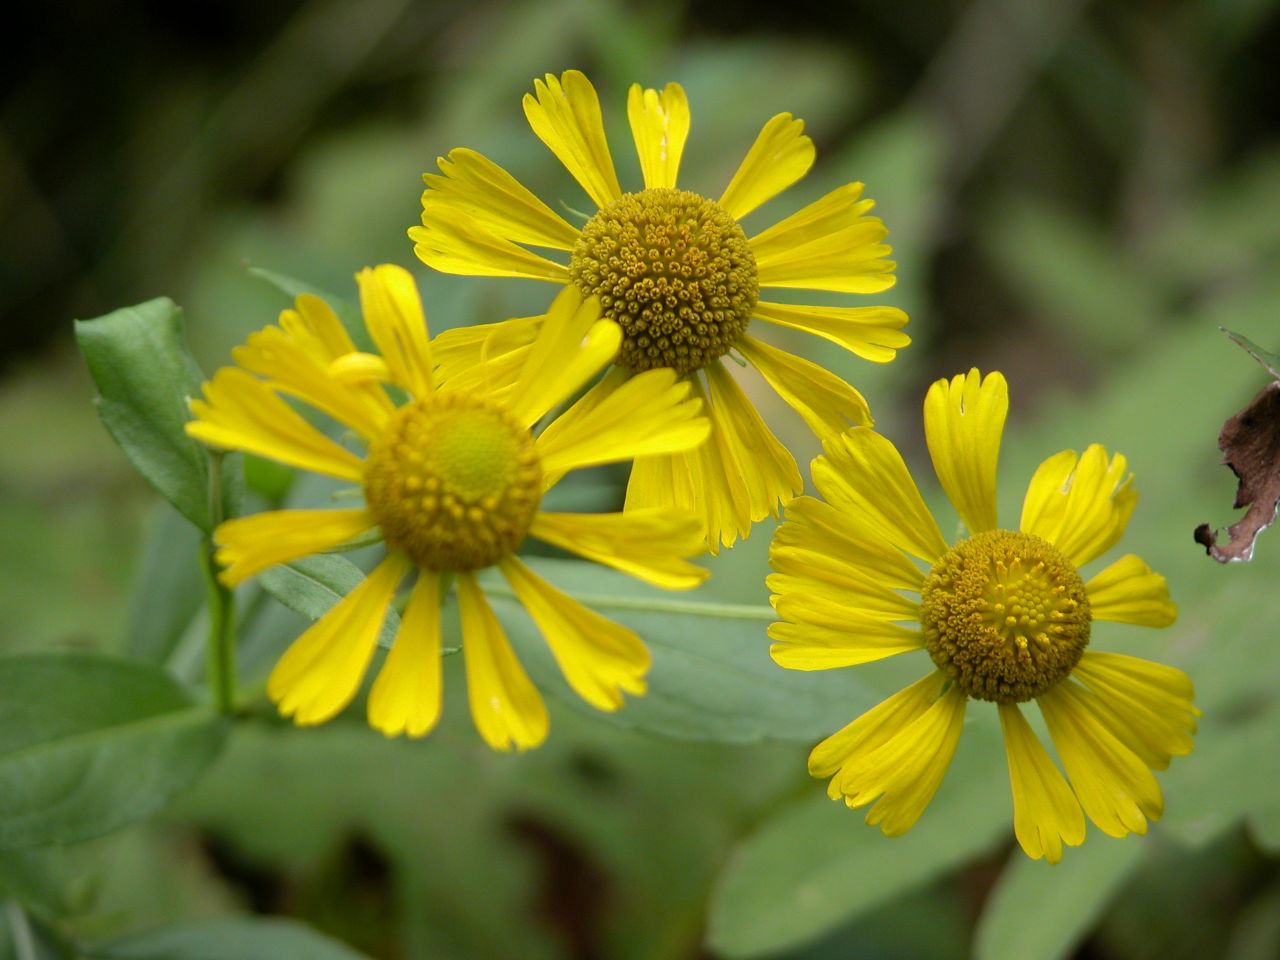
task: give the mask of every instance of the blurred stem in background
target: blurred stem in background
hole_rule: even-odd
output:
[[[236,640],[234,594],[218,580],[219,567],[215,557],[216,548],[211,534],[202,539],[200,551],[201,564],[206,584],[206,593],[209,612],[209,626],[207,672],[211,697],[220,712],[228,715],[234,712],[236,691]],[[209,478],[209,507],[212,529],[216,529],[223,519],[221,480],[223,454],[211,451]]]

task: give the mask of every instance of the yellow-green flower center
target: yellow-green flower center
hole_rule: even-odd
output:
[[[526,536],[541,499],[541,466],[530,433],[501,409],[484,400],[455,394],[430,396],[399,408],[382,436],[371,444],[364,471],[364,496],[388,544],[405,552],[419,567],[436,572],[473,570],[488,567],[515,550]]]
[[[1083,582],[1071,563],[1049,542],[1029,534],[999,530],[980,533],[956,545],[933,566],[921,595],[921,622],[930,656],[968,697],[1004,703],[1023,702],[1041,695],[1072,672],[1090,638],[1091,610]]]
[[[615,363],[636,371],[667,366],[682,374],[704,367],[728,352],[741,339],[757,303],[759,292],[755,260],[741,226],[719,204],[691,192],[669,188],[654,188],[624,195],[601,210],[585,225],[569,262],[570,279],[586,296],[598,295],[604,315],[620,324],[624,335]]]

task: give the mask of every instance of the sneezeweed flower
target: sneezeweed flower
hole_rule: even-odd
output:
[[[580,229],[564,220],[492,160],[465,148],[439,159],[440,174],[426,174],[421,226],[408,230],[421,261],[447,273],[534,278],[570,286],[602,302],[604,315],[618,322],[624,334],[612,368],[595,393],[600,399],[621,388],[630,373],[666,368],[688,380],[703,399],[713,425],[711,441],[698,449],[636,459],[627,491],[627,507],[687,507],[702,517],[710,550],[731,545],[803,487],[796,461],[774,436],[722,362],[736,351],[819,435],[872,421],[866,403],[857,391],[813,362],[775,348],[747,331],[752,318],[824,337],[873,362],[887,362],[910,340],[901,330],[908,317],[899,309],[880,306],[801,306],[761,300],[761,290],[794,288],[855,294],[881,293],[894,283],[885,228],[859,183],[848,183],[750,238],[739,221],[802,178],[814,160],[815,150],[800,121],[783,112],[767,121],[730,183],[717,200],[677,187],[677,175],[692,120],[685,92],[673,82],[660,91],[631,86],[627,114],[643,174],[644,189],[624,193],[615,174],[596,91],[582,72],[569,71],[558,77],[548,74],[523,101],[533,131],[577,180],[598,208]],[[483,328],[446,334],[449,352],[466,359],[491,332]],[[518,351],[531,340],[539,318],[529,318],[505,335],[505,349]],[[532,246],[568,254],[568,263],[532,251]]]
[[[1162,793],[1151,771],[1190,751],[1196,726],[1192,684],[1182,671],[1145,660],[1088,649],[1094,621],[1108,620],[1154,627],[1170,626],[1177,615],[1164,580],[1134,554],[1121,557],[1085,581],[1078,571],[1119,542],[1137,500],[1124,457],[1092,444],[1079,456],[1069,449],[1044,460],[1029,483],[1018,530],[997,527],[996,469],[1008,400],[1005,378],[972,372],[932,384],[923,409],[927,443],[938,479],[969,533],[948,547],[894,445],[871,430],[859,427],[827,442],[812,466],[813,481],[827,502],[805,496],[791,502],[771,548],[773,602],[782,621],[770,627],[774,660],[786,668],[812,670],[856,665],[911,651],[927,651],[935,669],[819,744],[808,758],[811,775],[830,779],[828,794],[856,808],[874,803],[865,819],[891,837],[907,831],[923,813],[950,764],[970,698],[996,703],[1003,732],[1012,789],[1016,838],[1028,856],[1058,862],[1064,844],[1079,845],[1085,837],[1084,813],[1107,835],[1142,833],[1162,814]],[[1050,758],[1021,709],[1031,699],[1037,702],[1070,785]]]
[[[635,378],[606,401],[591,406],[580,401],[538,431],[533,426],[598,372],[616,351],[622,335],[615,322],[599,319],[599,305],[569,289],[555,301],[510,388],[459,390],[436,376],[422,307],[411,275],[398,267],[382,266],[357,276],[364,319],[379,355],[358,352],[336,316],[323,301],[307,295],[233,353],[237,366],[220,369],[193,404],[188,434],[218,448],[245,451],[359,485],[364,505],[340,509],[282,510],[228,520],[214,534],[223,581],[233,586],[273,565],[346,544],[377,530],[387,554],[366,579],[296,640],[273,669],[267,688],[282,713],[305,725],[328,721],[353,699],[372,658],[385,616],[401,582],[416,568],[417,576],[395,639],[368,697],[368,722],[388,735],[424,736],[434,727],[442,708],[440,598],[447,577],[456,581],[470,709],[479,734],[495,749],[535,747],[546,737],[548,720],[543,700],[520,665],[474,574],[496,565],[547,641],[571,688],[603,711],[621,707],[624,693],[643,694],[650,656],[640,638],[545,582],[515,555],[526,536],[536,538],[662,587],[686,590],[703,581],[706,572],[685,560],[702,549],[694,519],[652,510],[623,515],[540,512],[541,496],[570,470],[702,443],[709,429],[698,398],[669,370]],[[284,396],[305,402],[351,430],[365,450],[363,456],[326,436],[299,415]],[[399,388],[407,398],[398,407],[382,383]]]

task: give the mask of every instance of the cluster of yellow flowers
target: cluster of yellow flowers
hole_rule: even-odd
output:
[[[859,183],[846,184],[751,237],[741,219],[804,177],[816,155],[800,121],[785,113],[768,120],[719,200],[676,186],[691,116],[683,88],[630,89],[627,108],[644,187],[624,193],[615,173],[595,89],[581,72],[538,80],[523,104],[530,126],[598,207],[581,228],[568,223],[495,162],[469,149],[453,150],[426,179],[421,225],[408,230],[420,260],[442,273],[546,279],[564,287],[542,316],[460,328],[431,339],[411,274],[386,264],[357,275],[363,317],[377,353],[360,352],[326,303],[308,295],[240,347],[194,402],[189,434],[217,448],[246,451],[358,485],[364,505],[332,510],[283,510],[228,520],[215,532],[223,581],[232,586],[273,565],[379,534],[387,554],[363,582],[295,641],[270,675],[268,694],[301,725],[325,722],[353,701],[373,657],[381,627],[403,581],[416,572],[396,637],[368,696],[368,722],[388,735],[425,736],[441,716],[441,596],[456,588],[471,716],[482,738],[496,749],[536,747],[549,732],[545,703],[516,657],[474,574],[495,565],[538,627],[573,691],[602,711],[644,692],[649,656],[643,640],[543,580],[516,556],[529,536],[667,589],[693,589],[707,573],[690,558],[731,546],[763,518],[786,513],[772,544],[773,660],[790,670],[830,669],[925,650],[933,669],[813,748],[808,769],[888,835],[905,832],[925,810],[952,759],[970,698],[996,703],[1007,751],[1017,840],[1029,855],[1054,861],[1085,836],[1084,816],[1113,837],[1141,831],[1161,813],[1162,793],[1151,772],[1191,749],[1196,715],[1189,678],[1171,667],[1087,648],[1096,619],[1166,627],[1177,615],[1163,579],[1133,554],[1121,557],[1085,581],[1077,571],[1118,543],[1137,500],[1124,457],[1095,446],[1049,456],[1032,477],[1016,529],[998,526],[995,475],[1009,396],[1003,375],[974,371],[932,384],[924,403],[925,435],[937,478],[969,533],[948,545],[893,443],[874,431],[865,398],[836,375],[757,336],[752,320],[820,335],[873,362],[889,362],[907,342],[904,312],[889,306],[805,306],[762,299],[771,288],[877,294],[895,282],[884,227]],[[810,474],[821,499],[804,495],[800,471],[722,361],[750,364],[823,442]],[[542,512],[542,496],[572,469],[631,461],[624,510],[608,514]],[[304,402],[350,431],[339,443],[300,416],[291,401]],[[1035,699],[1066,776],[1050,757],[1020,706]]]

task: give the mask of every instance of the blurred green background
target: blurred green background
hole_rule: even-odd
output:
[[[819,162],[801,184],[748,220],[749,233],[845,181],[864,180],[891,232],[900,283],[881,299],[908,309],[913,346],[880,368],[798,335],[784,343],[850,378],[925,482],[919,405],[929,381],[977,366],[1006,372],[1014,398],[1001,468],[1001,518],[1013,524],[1030,471],[1047,454],[1097,441],[1127,454],[1143,495],[1125,545],[1167,576],[1183,615],[1174,630],[1097,629],[1095,645],[1177,664],[1194,676],[1204,717],[1195,753],[1161,775],[1168,812],[1145,839],[1091,836],[1056,869],[1026,860],[1013,844],[1007,781],[995,724],[978,708],[940,796],[911,835],[890,841],[825,796],[803,767],[815,733],[728,746],[657,738],[554,703],[549,744],[522,757],[490,754],[461,715],[461,675],[449,676],[446,723],[425,742],[390,742],[365,729],[359,708],[321,730],[297,731],[263,714],[238,728],[214,770],[151,825],[40,857],[0,854],[0,890],[22,887],[36,925],[100,939],[168,923],[251,913],[296,917],[372,958],[436,958],[1044,958],[1280,958],[1280,644],[1276,643],[1280,533],[1263,534],[1252,564],[1219,568],[1190,538],[1197,523],[1229,524],[1235,483],[1215,450],[1218,427],[1266,382],[1266,373],[1217,332],[1219,324],[1280,349],[1280,101],[1274,96],[1280,5],[1271,0],[1090,4],[1072,0],[977,0],[971,3],[624,4],[621,0],[446,4],[387,0],[236,3],[64,3],[14,14],[0,102],[0,650],[90,647],[160,657],[179,678],[200,678],[196,537],[134,475],[92,413],[93,386],[71,343],[71,322],[164,293],[184,306],[193,351],[207,371],[287,301],[246,267],[267,267],[353,300],[355,270],[382,261],[416,269],[434,330],[541,310],[546,285],[435,276],[416,262],[404,230],[418,219],[421,173],[455,145],[484,151],[541,195],[581,207],[579,190],[525,125],[519,100],[536,76],[577,66],[598,84],[623,186],[640,182],[624,116],[628,84],[683,83],[694,114],[681,185],[717,196],[765,119],[784,109],[805,119]],[[769,523],[718,561],[706,598],[763,604]],[[252,682],[303,622],[275,608],[256,611],[243,665]],[[806,463],[817,443],[769,391],[747,384],[786,443]],[[865,671],[885,692],[922,669],[919,661]],[[35,955],[2,913],[0,957]],[[605,507],[618,496],[618,477],[604,474],[584,490]],[[41,903],[29,903],[28,866],[43,878]],[[192,598],[185,610],[153,605],[159,594]]]

